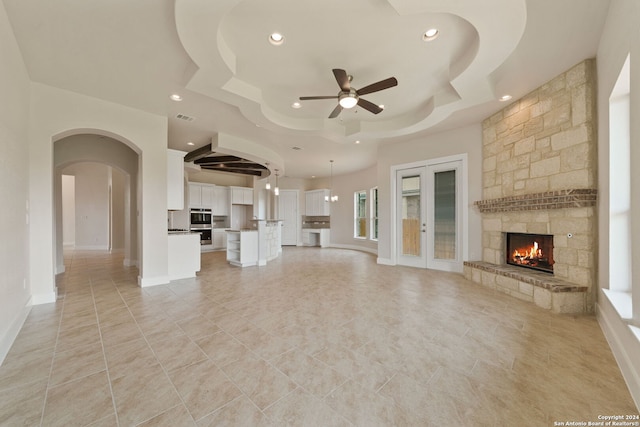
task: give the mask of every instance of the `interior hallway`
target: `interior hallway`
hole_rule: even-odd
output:
[[[102,426],[216,426],[220,425],[253,426],[427,426],[472,425],[476,426],[553,425],[554,421],[597,421],[597,415],[638,413],[594,316],[560,316],[466,281],[461,275],[420,269],[376,265],[374,255],[348,250],[285,247],[283,256],[263,267],[238,268],[227,265],[224,252],[204,253],[199,278],[143,289],[136,285],[137,269],[122,267],[122,256],[95,252],[66,252],[66,272],[57,279],[62,298],[55,303],[34,307],[0,370],[0,425],[59,426],[81,425]]]

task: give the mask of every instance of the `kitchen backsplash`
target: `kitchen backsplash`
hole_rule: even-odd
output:
[[[326,229],[330,229],[330,216],[302,216],[302,228],[309,228]]]

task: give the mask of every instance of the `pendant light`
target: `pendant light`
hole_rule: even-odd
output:
[[[275,196],[279,196],[278,178],[278,169],[275,169],[276,180],[276,184],[274,190],[274,194]]]
[[[330,192],[329,196],[325,196],[325,201],[328,202],[337,202],[338,200],[338,196],[332,194],[332,182],[333,168],[333,164],[334,160],[330,160]]]
[[[265,186],[266,191],[271,189],[270,178],[271,174],[269,170],[269,173],[268,180]],[[266,162],[266,166],[268,170],[269,162]]]

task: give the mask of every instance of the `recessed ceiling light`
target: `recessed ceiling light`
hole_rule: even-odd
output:
[[[283,44],[284,40],[284,36],[282,34],[275,32],[269,36],[269,42],[273,45],[279,46],[279,45]]]
[[[356,140],[355,143],[356,144],[360,144],[360,140]]]
[[[512,96],[507,94],[502,96],[499,99],[499,101],[504,102],[512,99]]]
[[[294,102],[293,101],[292,108],[297,109],[301,108],[301,106],[300,102],[296,102],[298,101]]]
[[[188,144],[186,145],[191,146],[192,146],[196,145],[192,142],[190,141],[186,143]]]
[[[423,41],[431,41],[437,38],[439,34],[439,30],[434,28],[433,28],[424,32],[422,36]]]
[[[178,102],[183,100],[182,96],[181,96],[178,94],[172,94],[171,96],[170,94],[170,99],[174,101]]]

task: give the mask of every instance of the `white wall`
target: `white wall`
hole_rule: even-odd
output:
[[[141,286],[149,286],[168,282],[166,218],[167,204],[167,118],[147,113],[134,109],[40,84],[32,83],[31,112],[29,124],[29,199],[33,214],[30,229],[30,272],[34,302],[55,302],[54,268],[56,255],[54,237],[53,162],[53,142],[73,134],[94,133],[106,135],[125,143],[140,154],[139,161],[138,187],[140,191],[137,208],[141,226],[138,232],[141,238],[139,282]]]
[[[30,81],[5,11],[4,6],[0,1],[0,91],[2,98],[0,105],[0,269],[0,348],[0,364],[5,357],[29,310],[29,239],[27,221],[30,210],[28,206],[28,170],[25,165],[28,160],[28,125]]]
[[[640,343],[601,290],[609,288],[610,268],[608,242],[616,237],[609,234],[610,217],[609,213],[610,199],[608,191],[609,185],[609,145],[609,97],[627,57],[630,53],[631,63],[630,86],[630,116],[631,176],[631,242],[632,252],[631,259],[637,261],[640,257],[640,170],[636,166],[640,164],[640,123],[637,119],[640,115],[640,25],[640,3],[636,0],[612,0],[597,55],[598,97],[598,219],[599,223],[598,284],[597,316],[636,403],[640,408]],[[640,271],[640,263],[632,262],[632,280],[634,297],[633,315],[637,323],[640,319]]]
[[[124,174],[117,169],[111,167],[111,248],[109,249],[116,250],[124,249],[125,245],[125,217],[126,177]]]
[[[75,217],[75,176],[71,175],[62,175],[62,208],[63,246],[75,246],[75,226],[76,222]]]
[[[466,184],[468,189],[468,198],[466,202],[469,208],[468,229],[468,260],[477,260],[481,259],[482,244],[481,239],[481,218],[477,209],[473,206],[473,202],[482,199],[482,133],[480,124],[461,128],[419,138],[401,144],[383,145],[378,149],[377,181],[379,192],[379,227],[378,258],[384,262],[391,262],[392,257],[391,226],[391,209],[393,205],[390,199],[391,189],[391,166],[411,163],[423,160],[433,159],[466,153],[468,157],[468,180]]]
[[[377,241],[373,241],[369,239],[370,227],[367,223],[367,231],[368,235],[366,239],[355,239],[354,234],[354,192],[364,190],[367,192],[367,211],[369,216],[370,199],[370,189],[378,185],[377,178],[377,167],[375,166],[352,174],[333,176],[332,193],[338,196],[338,201],[331,204],[331,246],[358,249],[368,251],[373,253],[377,253],[378,247]],[[328,184],[325,188],[329,188]]]
[[[63,169],[64,174],[76,176],[75,195],[75,236],[75,248],[82,250],[107,250],[109,243],[109,171],[106,165],[97,163],[83,162]]]
[[[122,189],[114,191],[119,198],[118,193],[122,192],[123,216],[113,219],[114,231],[124,239],[124,262],[126,266],[137,265],[138,259],[137,202],[138,186],[138,154],[122,142],[101,135],[89,134],[79,134],[60,139],[54,143],[54,165],[56,169],[56,189],[57,189],[58,176],[65,167],[81,162],[98,162],[112,167],[111,178],[119,176],[124,180]],[[57,231],[56,246],[57,272],[64,272],[62,242]],[[56,210],[56,229],[63,227],[60,210]],[[55,195],[56,209],[60,204],[61,194],[56,190]]]
[[[186,172],[189,182],[208,183],[223,186],[229,186],[252,187],[253,183],[253,176],[245,176],[237,174],[224,173],[220,172],[204,170],[197,171],[197,170],[188,169]]]
[[[125,174],[114,168],[105,164],[86,162],[81,162],[62,169],[63,245],[74,245],[76,249],[124,249],[125,235],[125,186],[126,178]]]

